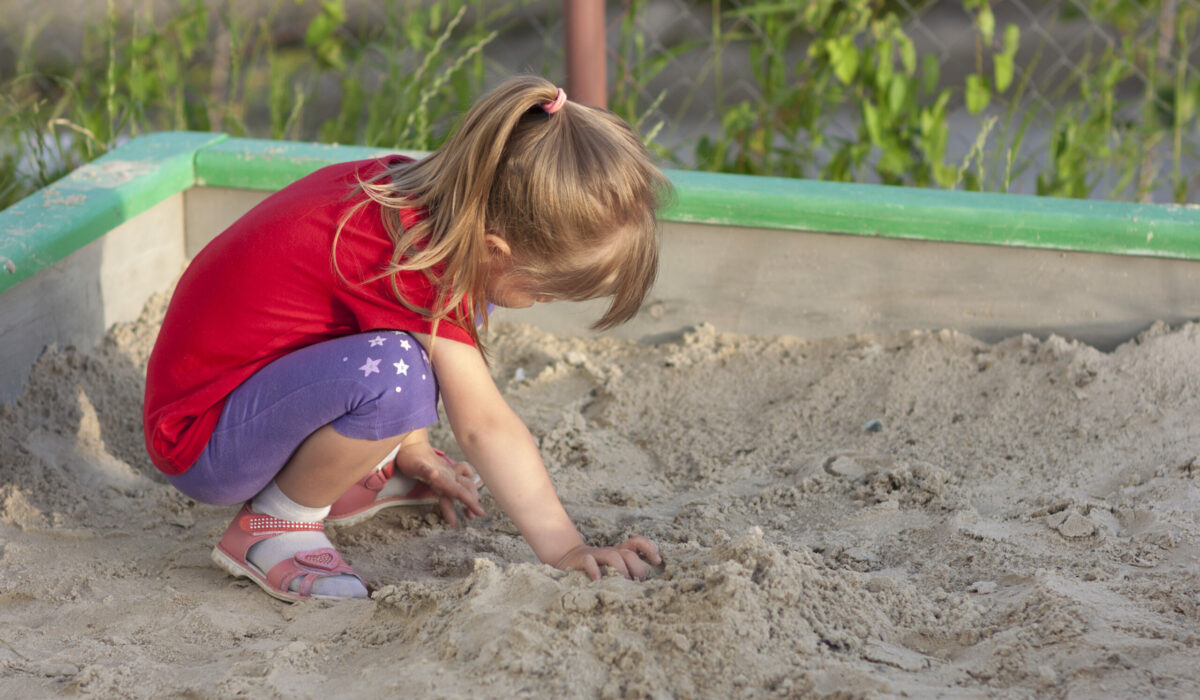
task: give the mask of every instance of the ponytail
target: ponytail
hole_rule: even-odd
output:
[[[447,318],[462,325],[482,351],[477,318],[486,301],[488,251],[485,236],[490,232],[505,238],[522,270],[550,284],[556,298],[577,299],[614,295],[613,304],[596,326],[608,327],[633,316],[653,280],[657,263],[654,212],[669,187],[630,128],[611,113],[567,101],[554,84],[542,78],[527,76],[509,79],[475,103],[443,146],[419,162],[399,164],[360,186],[369,198],[382,204],[384,224],[394,244],[388,274],[399,302],[437,323]],[[400,296],[394,272],[422,271],[439,290],[434,309],[415,308]],[[623,232],[615,259],[596,269],[594,252],[609,247],[617,230]],[[400,222],[399,209],[423,209],[427,216],[406,229]]]

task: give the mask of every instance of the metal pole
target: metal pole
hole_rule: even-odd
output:
[[[607,107],[607,98],[605,16],[605,0],[564,0],[564,24],[566,63],[566,90],[571,100],[592,106]]]

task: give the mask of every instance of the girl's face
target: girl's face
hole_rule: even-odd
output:
[[[514,262],[511,249],[502,238],[494,234],[487,234],[489,255],[488,264],[487,301],[497,306],[507,308],[527,308],[536,303],[550,303],[558,298],[552,290],[561,289],[561,281],[557,287],[518,269]],[[595,251],[585,254],[585,265],[595,265],[602,271],[627,237],[620,230]],[[597,289],[607,290],[612,285],[617,273],[614,269],[603,282],[597,284]],[[614,293],[610,291],[599,291],[590,296],[578,298],[592,298]],[[586,277],[589,271],[585,268],[578,273]],[[568,295],[564,298],[577,298]]]
[[[487,292],[487,302],[505,308],[527,308],[536,303],[546,303],[554,301],[554,297],[538,290],[538,282],[526,275],[515,271],[510,248],[499,236],[488,234],[489,251]]]
[[[514,272],[503,270],[497,270],[494,265],[489,271],[489,276],[487,294],[488,302],[503,308],[527,308],[536,303],[546,303],[554,301],[554,297],[539,292],[537,282],[527,277]]]

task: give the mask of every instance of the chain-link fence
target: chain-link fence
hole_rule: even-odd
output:
[[[750,173],[1147,201],[1197,201],[1200,191],[1200,0],[841,0],[766,1],[736,0],[626,0],[607,3],[610,106],[648,133],[664,158],[682,167]],[[552,2],[520,2],[489,58],[494,73],[532,71],[562,78],[562,4]]]

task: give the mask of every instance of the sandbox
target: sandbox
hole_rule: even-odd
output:
[[[638,319],[602,338],[585,330],[596,308],[558,304],[496,316],[493,376],[534,432],[567,508],[589,539],[606,543],[639,531],[660,543],[667,565],[648,581],[588,580],[540,566],[498,508],[462,531],[448,530],[431,511],[391,512],[332,537],[378,592],[369,603],[283,605],[210,565],[207,554],[232,513],[185,499],[161,481],[140,449],[141,374],[171,284],[194,251],[268,193],[323,164],[380,153],[371,149],[235,139],[216,134],[174,133],[138,138],[0,215],[0,666],[0,694],[16,697],[54,693],[227,696],[232,694],[614,697],[1151,697],[1188,697],[1200,693],[1197,624],[1200,620],[1200,329],[1200,209],[669,172],[678,192],[664,223],[661,279]],[[432,435],[454,453],[450,432],[438,426]]]

